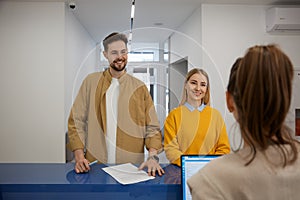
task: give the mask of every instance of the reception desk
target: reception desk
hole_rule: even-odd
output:
[[[139,183],[127,185],[120,184],[108,174],[101,169],[107,165],[97,164],[93,165],[88,173],[78,174],[75,173],[73,163],[68,163],[66,164],[0,164],[0,200],[28,199],[32,200],[59,199],[70,199],[74,200],[79,199],[120,199],[125,200],[129,199],[158,200],[168,199],[172,200],[181,199],[181,189],[180,185],[181,179],[181,175],[180,168],[174,165],[163,165],[165,173],[162,177],[158,176],[154,179]]]

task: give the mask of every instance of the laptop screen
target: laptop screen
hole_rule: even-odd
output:
[[[213,159],[214,159],[220,156],[221,155],[182,155],[181,158],[181,179],[181,185],[183,198],[181,199],[186,200],[192,200],[192,197],[187,184],[187,180],[193,175],[196,173],[209,162]]]

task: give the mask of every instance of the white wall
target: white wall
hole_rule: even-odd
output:
[[[58,2],[53,3],[45,2],[41,3],[23,2],[16,2],[0,1],[0,90],[1,95],[0,114],[0,132],[1,136],[0,145],[0,162],[64,162],[64,95],[64,2]]]
[[[192,14],[178,29],[174,31],[174,34],[170,38],[170,63],[176,62],[182,58],[188,57],[189,64],[189,68],[197,67],[201,67],[202,55],[201,31],[201,30],[201,7],[197,8]]]
[[[88,74],[92,72],[97,71],[96,61],[97,57],[99,60],[99,50],[100,49],[96,50],[96,44],[84,27],[82,26],[74,15],[72,11],[66,5],[65,18],[65,71],[64,80],[65,96],[64,94],[65,102],[65,131],[67,131],[67,122],[69,115],[70,109],[74,100],[75,99],[81,84],[83,80]]]
[[[201,38],[199,42],[203,49],[192,48],[179,40],[175,40],[176,35],[172,36],[171,51],[178,51],[177,48],[180,49],[180,55],[188,56],[189,60],[193,60],[193,65],[202,67],[209,73],[211,84],[211,88],[212,106],[218,109],[224,117],[228,132],[232,143],[239,141],[239,134],[233,135],[234,131],[233,127],[234,121],[233,117],[227,110],[225,100],[225,92],[231,67],[237,57],[243,56],[247,48],[256,44],[278,43],[289,56],[297,70],[300,66],[300,58],[298,55],[300,51],[300,35],[277,35],[266,33],[265,28],[265,11],[269,6],[226,5],[207,4],[203,4],[196,13],[200,12],[201,16],[194,14],[187,20],[188,24],[183,24],[189,32],[185,33],[194,38],[198,34]],[[290,126],[294,129],[293,115],[288,118]],[[201,61],[194,59],[201,54]],[[199,23],[201,26],[199,29]]]
[[[0,3],[0,73],[0,90],[1,94],[0,115],[0,132],[1,136],[0,145],[0,162],[65,162],[65,133],[67,129],[67,120],[72,102],[84,77],[89,73],[96,70],[96,44],[67,7],[64,2],[11,2],[5,1]]]

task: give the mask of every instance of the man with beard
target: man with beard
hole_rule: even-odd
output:
[[[127,46],[128,41],[126,35],[119,33],[112,33],[103,40],[104,49],[103,54],[109,63],[109,68],[102,72],[93,73],[87,76],[83,82],[71,110],[68,122],[68,129],[69,145],[75,156],[75,170],[78,174],[90,170],[89,163],[97,159],[99,163],[107,163],[118,164],[130,162],[136,164],[141,164],[140,169],[147,167],[149,175],[155,176],[156,172],[161,176],[164,172],[159,163],[157,155],[162,149],[162,137],[158,120],[152,99],[146,86],[143,82],[126,73],[126,67],[128,55]],[[149,152],[149,158],[144,162],[144,146]]]

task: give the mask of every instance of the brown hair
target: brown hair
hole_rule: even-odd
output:
[[[236,75],[238,67],[242,59],[243,58],[237,58],[233,65],[232,66],[230,73],[229,79],[227,87],[227,91],[231,94],[233,95],[235,87]]]
[[[112,43],[113,42],[118,41],[120,40],[124,42],[127,47],[128,40],[126,35],[121,33],[115,32],[114,32],[110,34],[103,40],[103,46],[105,51],[109,50],[108,49],[108,45]]]
[[[257,148],[265,150],[271,145],[276,145],[280,151],[280,153],[284,159],[284,166],[295,161],[298,154],[296,146],[296,140],[290,135],[291,131],[284,123],[286,117],[290,107],[292,92],[293,66],[288,56],[275,45],[262,45],[249,48],[242,60],[237,70],[235,86],[233,96],[237,108],[238,120],[244,141],[251,147],[251,152],[252,156],[246,165],[250,164],[255,159]],[[282,145],[288,144],[291,148],[291,153]]]
[[[194,74],[201,74],[205,76],[207,80],[207,90],[202,103],[207,104],[205,105],[210,105],[210,87],[208,74],[202,69],[196,68],[194,68],[187,73],[183,88],[183,93],[181,101],[179,105],[183,105],[186,102],[187,98],[187,93],[185,87],[185,85]]]

